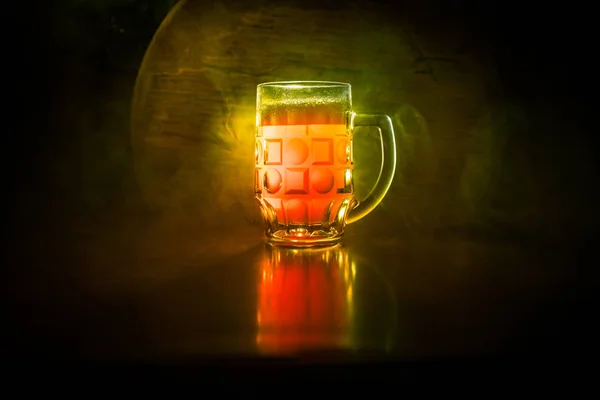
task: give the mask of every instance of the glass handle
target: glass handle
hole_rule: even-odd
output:
[[[351,211],[348,217],[347,223],[355,222],[370,213],[382,200],[388,191],[390,187],[394,177],[396,165],[396,148],[393,127],[390,117],[385,114],[374,114],[352,113],[352,127],[361,126],[374,126],[379,129],[382,148],[382,160],[381,167],[378,178],[373,188],[364,200],[360,201],[356,207]]]

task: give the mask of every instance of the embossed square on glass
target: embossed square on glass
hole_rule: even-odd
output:
[[[264,159],[266,165],[282,165],[282,139],[265,139]]]
[[[334,161],[333,159],[334,155],[333,138],[322,138],[316,139],[312,139],[313,165],[333,165]]]
[[[287,168],[285,171],[284,183],[285,187],[285,194],[308,194],[309,188],[309,168]]]

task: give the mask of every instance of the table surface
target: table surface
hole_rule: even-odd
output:
[[[16,206],[7,209],[13,218],[4,265],[2,354],[76,358],[165,360],[192,357],[258,358],[294,354],[346,354],[403,359],[520,353],[555,355],[560,351],[588,351],[595,342],[596,240],[590,231],[598,226],[595,159],[585,123],[593,101],[575,101],[573,88],[588,88],[588,75],[564,56],[547,63],[557,43],[539,38],[545,27],[533,30],[535,46],[531,46],[529,19],[511,9],[494,9],[492,20],[453,6],[442,9],[425,5],[423,11],[395,14],[380,6],[306,10],[305,4],[269,7],[261,0],[259,14],[249,2],[217,2],[207,13],[203,2],[191,1],[156,33],[152,47],[133,28],[114,34],[117,53],[106,53],[105,32],[77,12],[43,14],[54,28],[39,30],[45,38],[29,51],[37,64],[51,60],[40,74],[22,68],[30,93],[24,133],[10,135],[11,159],[7,193],[18,192]],[[289,79],[329,79],[353,82],[355,108],[389,113],[398,128],[398,175],[384,202],[368,217],[348,227],[343,248],[333,250],[324,264],[322,255],[276,254],[266,248],[260,226],[247,220],[249,214],[259,217],[252,198],[253,130],[255,85],[267,79]],[[356,153],[364,178],[357,179],[357,191],[371,188],[370,169],[378,173],[378,163],[366,140]],[[188,209],[191,204],[203,209],[203,215],[139,216],[135,214],[156,206]],[[138,102],[130,103],[139,59],[131,45],[150,49],[138,76]],[[584,34],[561,31],[564,43],[587,50]],[[511,26],[502,34],[479,35],[483,26]],[[67,14],[92,36],[75,34],[78,25],[61,23]],[[225,121],[235,121],[236,135],[222,135]],[[142,125],[132,130],[129,109]],[[305,20],[316,20],[307,36]],[[554,20],[547,18],[547,31],[554,32]],[[206,221],[222,223],[218,229]]]
[[[568,349],[564,332],[577,329],[572,318],[577,302],[577,266],[569,251],[560,252],[545,242],[470,237],[456,232],[437,235],[373,234],[371,222],[350,224],[342,246],[319,252],[279,250],[266,245],[259,227],[253,226],[233,232],[187,232],[181,224],[115,226],[103,230],[92,224],[56,242],[48,241],[44,249],[22,255],[30,260],[28,277],[11,286],[16,333],[10,348],[35,354],[55,354],[96,359],[141,359],[156,360],[211,356],[256,357],[321,354],[360,354],[400,358],[494,355],[517,351],[544,351],[548,347]],[[71,249],[61,249],[59,241]]]

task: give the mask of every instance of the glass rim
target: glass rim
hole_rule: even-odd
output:
[[[272,82],[267,82],[257,85],[258,89],[265,87],[297,88],[349,88],[351,87],[350,83],[339,82],[331,81],[274,81]]]

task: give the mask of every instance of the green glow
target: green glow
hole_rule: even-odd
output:
[[[205,225],[236,226],[245,222],[260,230],[261,218],[253,199],[255,128],[259,121],[256,112],[256,85],[265,82],[286,82],[295,88],[301,80],[316,80],[326,83],[350,82],[354,88],[352,102],[354,112],[380,111],[392,116],[397,157],[385,156],[395,174],[392,181],[389,173],[381,174],[381,145],[379,131],[374,128],[356,128],[353,153],[356,167],[353,177],[357,199],[364,199],[350,216],[349,222],[354,222],[376,206],[381,210],[368,218],[373,227],[388,225],[391,230],[458,224],[482,217],[492,190],[489,177],[498,166],[500,138],[497,114],[489,99],[497,99],[498,82],[491,65],[474,57],[457,55],[434,57],[448,47],[421,37],[401,24],[382,23],[379,15],[361,12],[355,9],[323,10],[302,9],[291,4],[271,7],[240,7],[218,1],[178,3],[160,27],[148,49],[138,76],[132,108],[132,146],[139,189],[150,209],[177,209]],[[368,193],[378,177],[381,184],[376,192]]]

